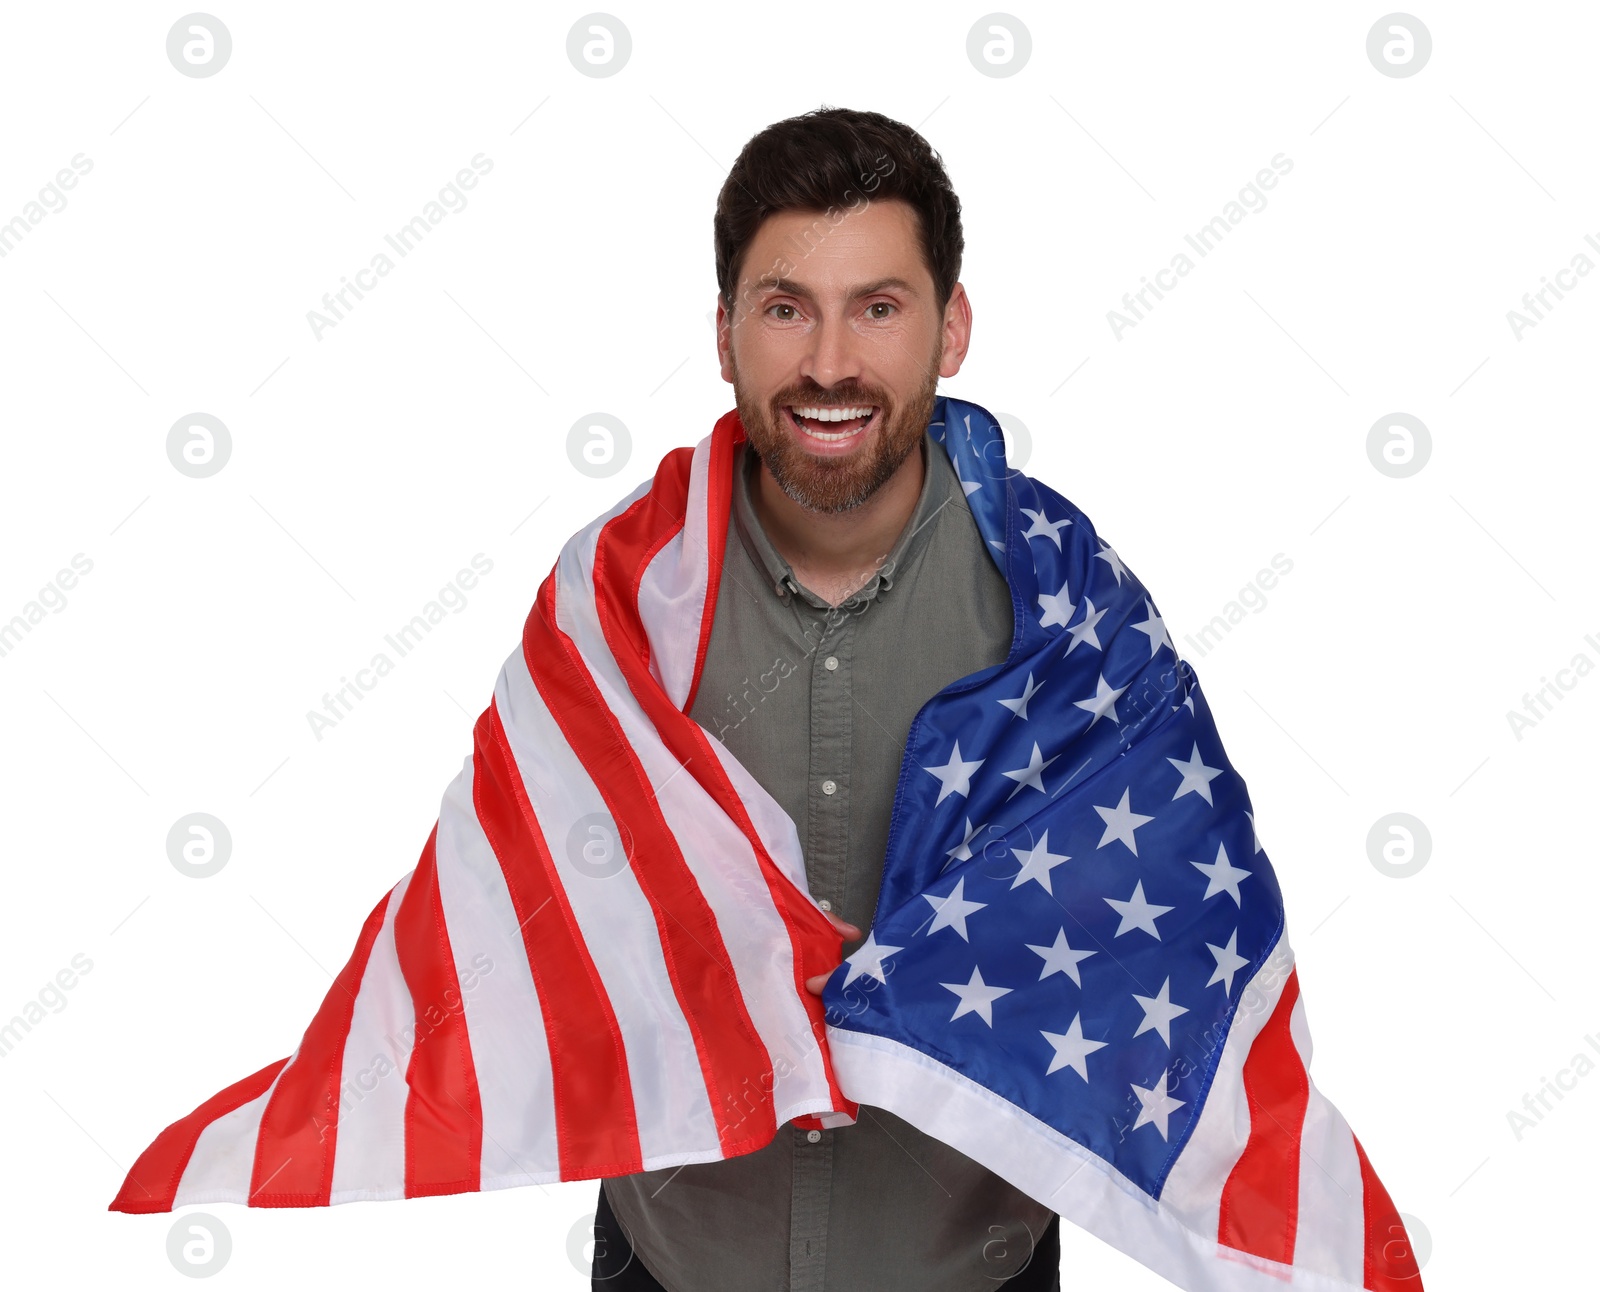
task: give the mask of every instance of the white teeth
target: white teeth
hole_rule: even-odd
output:
[[[814,421],[839,421],[870,416],[874,410],[870,405],[866,407],[844,408],[796,407],[790,408],[795,417],[801,417]]]

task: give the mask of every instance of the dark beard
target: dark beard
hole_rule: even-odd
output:
[[[939,354],[929,366],[929,380],[901,407],[894,406],[881,391],[852,387],[824,391],[814,385],[781,391],[765,409],[758,405],[740,383],[736,365],[734,369],[735,403],[752,449],[787,496],[809,511],[832,514],[846,512],[866,502],[892,477],[925,436],[937,395]],[[812,458],[794,441],[783,420],[782,407],[797,404],[880,406],[883,426],[868,450],[840,460]]]

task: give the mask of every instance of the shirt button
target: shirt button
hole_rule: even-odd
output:
[[[826,911],[832,910],[831,903],[828,899],[820,899],[818,903],[821,910]]]
[[[830,671],[836,671],[839,666],[839,662],[836,656],[829,655],[824,662],[824,667]]]
[[[808,1142],[813,1144],[819,1142],[821,1138],[821,1134],[819,1130],[813,1129],[808,1131],[806,1137]]]
[[[822,782],[821,786],[822,792],[826,795],[833,795],[837,789],[837,783],[830,779]]]

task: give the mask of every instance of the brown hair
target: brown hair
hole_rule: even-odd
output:
[[[720,295],[731,312],[745,250],[767,216],[786,210],[814,210],[825,214],[812,226],[825,234],[839,208],[859,209],[872,199],[902,199],[917,212],[923,262],[933,279],[939,311],[944,311],[959,275],[964,245],[959,201],[939,156],[917,131],[880,113],[827,106],[770,125],[746,142],[719,194],[714,219],[715,264]]]

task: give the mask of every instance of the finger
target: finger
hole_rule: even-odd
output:
[[[805,981],[806,989],[813,994],[820,996],[826,983],[831,975],[829,972],[808,977]]]
[[[836,930],[850,938],[859,937],[862,931],[858,926],[833,915],[830,911],[828,918]]]

